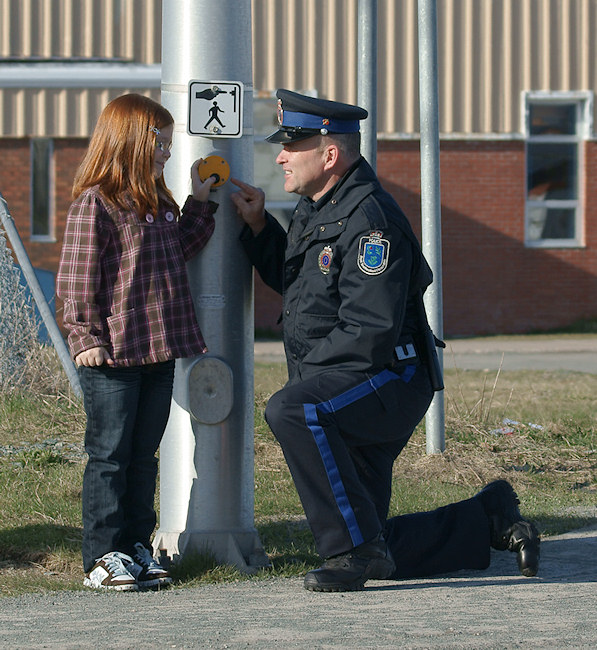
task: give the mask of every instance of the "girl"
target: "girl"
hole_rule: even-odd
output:
[[[172,578],[152,557],[150,539],[156,523],[154,501],[157,471],[156,455],[169,416],[175,358],[193,356],[207,351],[195,314],[184,263],[204,247],[214,231],[216,203],[207,202],[213,178],[201,183],[197,172],[198,160],[191,167],[192,191],[180,212],[161,175],[170,155],[174,123],[172,115],[158,103],[138,94],[128,94],[111,101],[101,113],[85,156],[75,176],[72,202],[68,215],[57,281],[57,294],[64,302],[64,319],[70,350],[78,369],[87,417],[85,447],[89,457],[84,475],[82,500],[84,585],[95,588],[131,590],[168,584]]]

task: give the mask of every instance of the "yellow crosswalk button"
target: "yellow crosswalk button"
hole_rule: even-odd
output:
[[[230,169],[226,160],[219,156],[216,155],[212,155],[207,157],[199,164],[198,169],[199,176],[202,182],[203,182],[212,176],[216,179],[212,187],[218,187],[224,184],[228,179],[230,175]]]

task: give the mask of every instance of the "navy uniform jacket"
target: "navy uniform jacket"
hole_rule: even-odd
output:
[[[383,189],[370,165],[362,157],[318,203],[302,196],[295,210],[287,234],[277,221],[267,212],[267,225],[255,238],[247,226],[240,235],[244,248],[265,283],[283,295],[284,340],[291,384],[329,369],[374,372],[394,364],[394,347],[406,336],[417,336],[420,331],[416,306],[418,295],[432,282],[432,273],[422,254],[420,246],[405,215],[390,194]]]

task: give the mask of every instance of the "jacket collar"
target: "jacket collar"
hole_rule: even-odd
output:
[[[301,197],[301,208],[310,213],[321,212],[330,207],[341,206],[343,215],[348,216],[365,198],[380,186],[375,172],[361,155],[358,160],[349,168],[341,179],[323,196],[316,203],[307,197]]]

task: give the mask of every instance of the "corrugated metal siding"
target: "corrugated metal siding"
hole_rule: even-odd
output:
[[[160,101],[160,89],[142,91],[138,89],[130,90],[126,88],[112,88],[108,90],[94,89],[90,90],[80,89],[5,89],[0,91],[1,108],[0,113],[0,136],[22,137],[26,136],[47,137],[86,137],[90,135],[101,111],[110,100],[126,92],[139,92]]]
[[[161,0],[0,0],[0,58],[38,61],[74,59],[81,60],[108,59],[145,64],[159,63],[161,59]],[[102,109],[109,100],[130,90],[126,87],[106,89],[0,89],[0,136],[18,136],[85,137],[89,135]],[[136,90],[159,100],[159,89]]]
[[[521,90],[597,90],[597,0],[437,0],[440,103],[440,129],[443,135],[505,135],[521,131]],[[358,0],[253,0],[253,53],[255,90],[272,90],[278,87],[317,90],[320,96],[351,102],[357,102],[357,66]],[[159,63],[161,55],[161,0],[0,0],[0,58],[113,58],[140,63]],[[378,129],[382,137],[411,136],[418,132],[418,71],[417,0],[378,0]],[[0,135],[86,136],[107,98],[127,91],[123,88],[109,91],[0,89]]]
[[[155,63],[161,60],[161,0],[0,0],[0,57],[80,58],[116,58],[143,63]]]
[[[438,69],[440,97],[440,129],[443,134],[509,134],[521,131],[521,90],[597,90],[597,0],[438,0]],[[352,102],[357,101],[356,58],[358,5],[356,1],[322,0],[254,0],[254,37],[255,88],[272,89],[280,86],[317,89],[321,96]],[[418,68],[417,0],[378,0],[378,131],[387,135],[418,133]]]

